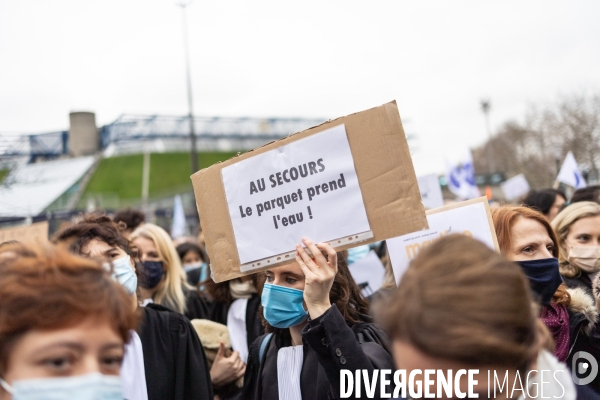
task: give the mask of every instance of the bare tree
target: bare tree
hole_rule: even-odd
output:
[[[522,123],[511,121],[504,124],[495,135],[481,146],[473,150],[475,169],[477,173],[490,173],[489,168],[490,162],[499,171],[510,177],[521,173],[525,175],[532,187],[548,187],[553,184],[558,172],[558,165],[564,158],[568,151],[573,151],[575,157],[584,169],[590,169],[590,178],[600,181],[600,93],[587,96],[581,95],[560,98],[555,104],[542,107],[531,107]],[[493,157],[492,161],[487,159]]]

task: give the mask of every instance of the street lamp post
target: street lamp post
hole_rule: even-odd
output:
[[[486,128],[488,135],[488,143],[486,147],[486,154],[488,159],[488,163],[489,173],[492,174],[495,172],[495,167],[494,162],[492,156],[492,135],[489,116],[489,112],[491,107],[490,99],[482,99],[480,102],[482,110],[484,114],[486,122]]]
[[[182,8],[183,30],[185,60],[187,84],[187,91],[189,114],[188,113],[190,134],[190,150],[192,174],[198,171],[198,156],[196,148],[196,139],[193,112],[193,101],[192,92],[191,75],[189,51],[187,23],[187,15],[186,11],[187,7],[191,2],[191,1],[183,1],[179,4]]]

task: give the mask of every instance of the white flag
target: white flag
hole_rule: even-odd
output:
[[[564,161],[559,173],[557,177],[557,181],[564,183],[575,188],[576,189],[585,188],[587,185],[579,169],[573,153],[569,151]]]
[[[461,199],[466,200],[478,197],[480,197],[480,191],[476,185],[474,169],[472,157],[470,150],[466,149],[464,150],[458,163],[452,163],[446,160],[447,168],[446,179],[449,190]]]
[[[173,218],[171,230],[171,236],[174,240],[186,234],[186,221],[181,196],[177,195],[174,200]]]

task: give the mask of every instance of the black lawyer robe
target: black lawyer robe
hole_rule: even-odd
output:
[[[340,370],[345,369],[352,371],[359,369],[368,371],[370,377],[375,369],[385,369],[394,370],[394,364],[390,349],[389,340],[383,332],[370,322],[370,317],[363,316],[365,322],[351,325],[347,324],[335,304],[319,318],[310,321],[302,330],[304,354],[300,380],[302,399],[332,399],[340,397]],[[277,356],[280,348],[291,345],[290,335],[275,333],[267,346],[262,364],[259,360],[259,347],[263,337],[259,337],[251,347],[246,371],[242,398],[246,400],[279,400],[278,385]],[[360,398],[367,398],[366,391],[363,383]],[[380,389],[378,384],[375,393],[375,398],[379,398]]]
[[[202,345],[189,320],[177,313],[159,305],[152,303],[141,309],[143,316],[138,331],[142,346],[147,390],[149,400],[179,400],[192,399],[213,400],[213,390],[209,370]]]

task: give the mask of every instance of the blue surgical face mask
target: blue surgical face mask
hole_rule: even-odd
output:
[[[534,293],[537,294],[540,300],[543,305],[548,305],[559,286],[563,282],[559,270],[558,258],[548,258],[546,259],[530,260],[517,262],[521,267],[523,271],[527,276],[530,282],[530,285]]]
[[[146,280],[143,285],[148,289],[153,289],[159,284],[163,277],[164,273],[164,265],[162,261],[145,261],[141,264],[143,264],[145,273]]]
[[[304,310],[303,303],[303,291],[296,289],[265,283],[261,298],[261,302],[263,306],[263,314],[268,323],[272,326],[278,328],[287,328],[301,324],[308,318],[308,312]]]
[[[365,245],[357,247],[349,249],[348,250],[348,256],[346,260],[346,261],[348,265],[352,264],[357,261],[369,254],[370,250],[370,249],[369,245]]]
[[[0,378],[0,384],[7,392],[11,394],[13,400],[70,400],[74,399],[81,400],[123,400],[121,379],[117,376],[108,376],[97,373],[68,377],[48,378],[26,379],[14,381],[12,385]]]
[[[127,255],[112,261],[112,277],[122,285],[126,290],[130,294],[134,294],[137,288],[137,277],[132,267],[130,260],[130,256]],[[105,264],[105,267],[110,270],[110,264]]]
[[[184,264],[183,266],[184,270],[186,273],[193,270],[200,268],[205,269],[207,264],[201,261],[197,261],[199,262]]]

